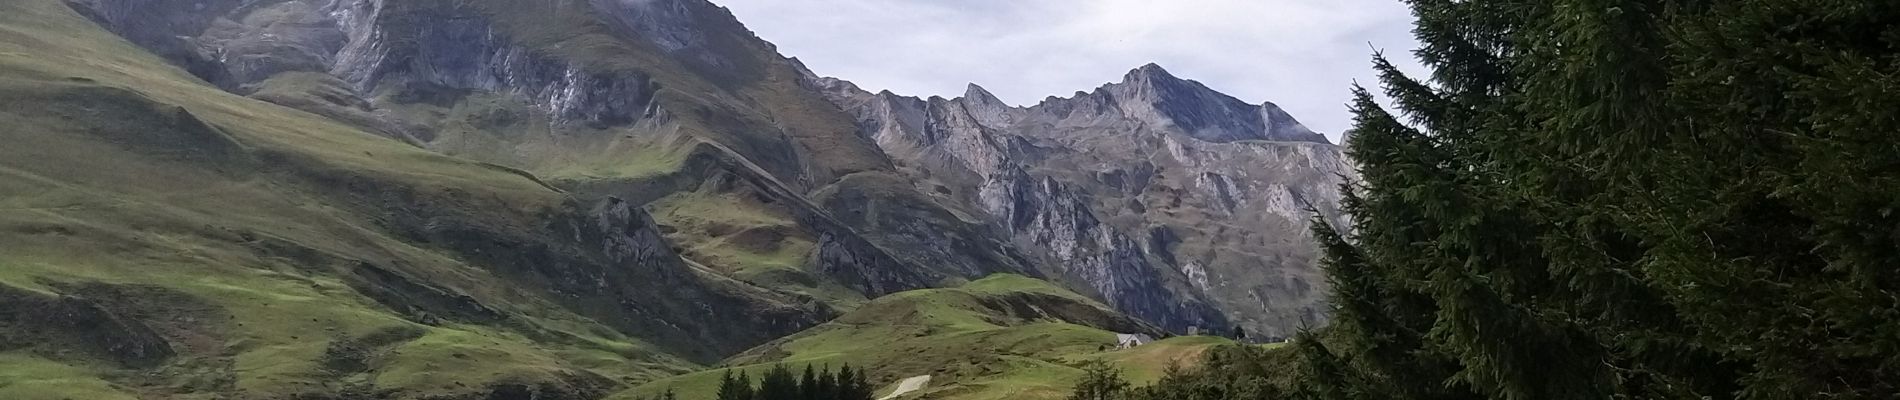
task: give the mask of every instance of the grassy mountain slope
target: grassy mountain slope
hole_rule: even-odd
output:
[[[754,288],[681,263],[663,248],[623,252],[601,244],[622,240],[639,245],[651,224],[622,204],[582,202],[514,169],[447,157],[331,120],[221,91],[99,28],[56,0],[24,0],[0,5],[0,142],[0,278],[0,398],[284,398],[295,396],[477,397],[522,391],[587,396],[693,368],[695,363],[811,323],[823,315],[794,298]],[[759,326],[708,335],[695,325],[712,319],[697,312],[750,313]]]
[[[1177,337],[1128,350],[1103,351],[1102,347],[1115,345],[1115,332],[1155,332],[1156,328],[1115,313],[1102,304],[1043,281],[1015,275],[999,274],[954,288],[914,290],[879,298],[826,324],[759,347],[728,360],[726,364],[756,377],[781,362],[791,367],[852,365],[872,367],[874,384],[890,385],[910,376],[933,375],[930,386],[916,395],[932,398],[977,399],[1062,398],[1080,371],[1076,366],[1089,359],[1100,359],[1125,368],[1134,380],[1153,380],[1172,362],[1193,363],[1202,351],[1231,341],[1205,337]],[[688,399],[711,398],[725,370],[711,370],[655,381],[614,397],[629,399],[673,389]]]
[[[750,267],[731,265],[735,256],[798,260],[792,267],[814,286],[850,288],[859,297],[932,285],[947,277],[973,277],[995,272],[1031,272],[1024,261],[1008,255],[1004,243],[984,240],[980,224],[936,217],[942,206],[931,202],[901,203],[906,214],[932,216],[908,227],[883,227],[838,221],[860,211],[859,206],[805,201],[808,193],[837,186],[903,200],[922,198],[911,185],[863,185],[847,175],[899,179],[886,155],[856,133],[850,117],[801,85],[795,65],[717,6],[703,1],[554,0],[545,2],[404,0],[387,2],[367,29],[404,40],[387,40],[387,58],[411,61],[331,66],[332,71],[374,70],[358,100],[344,102],[375,115],[366,126],[390,126],[426,147],[452,155],[519,168],[584,197],[616,196],[640,204],[686,193],[721,196],[723,202],[749,209],[775,209],[793,222],[776,233],[810,246],[776,247],[758,251],[735,249],[725,232],[702,232],[686,227],[704,222],[675,213],[661,213],[659,224],[680,228],[669,239],[690,250],[692,260],[725,272]],[[258,83],[254,96],[350,121],[360,114],[316,99],[333,97],[332,85],[311,84],[295,72]],[[482,52],[508,50],[507,60],[531,59],[529,71],[553,70],[586,77],[583,84],[550,91],[544,89],[563,74],[520,73],[493,84],[467,64],[502,63]],[[607,104],[608,114],[563,115],[545,98],[577,91],[589,102]],[[291,20],[288,16],[239,7],[229,13],[234,19]],[[742,274],[737,278],[768,287],[783,283],[785,277]],[[853,294],[831,293],[817,296],[833,306],[851,307]],[[722,179],[731,184],[708,192],[701,182]],[[901,274],[868,277],[867,269],[903,270]],[[960,245],[953,254],[934,251],[940,242]],[[822,254],[842,247],[852,248],[850,257]],[[838,266],[831,262],[847,259],[868,265]],[[445,45],[435,50],[410,41]],[[827,239],[844,244],[826,248]]]

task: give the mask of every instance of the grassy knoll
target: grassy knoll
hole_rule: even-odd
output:
[[[27,355],[0,352],[0,398],[16,399],[131,400],[137,398],[134,394],[97,377],[98,372]]]
[[[839,309],[855,308],[866,300],[864,296],[810,269],[817,239],[814,234],[797,224],[788,210],[758,201],[759,196],[743,193],[722,193],[703,190],[673,194],[648,205],[657,222],[669,228],[668,241],[678,245],[683,256],[727,276],[755,285],[811,297]]]
[[[1192,364],[1204,350],[1231,342],[1219,338],[1193,337],[1172,338],[1129,350],[1101,350],[1114,344],[1114,332],[1147,329],[1082,296],[1035,278],[998,274],[954,288],[907,291],[875,299],[829,323],[758,348],[727,361],[733,369],[756,377],[779,362],[800,370],[806,365],[850,365],[871,368],[874,383],[888,386],[910,376],[933,375],[930,386],[908,397],[967,399],[1051,399],[1066,396],[1080,364],[1094,358],[1122,366],[1136,382],[1153,381],[1170,363]],[[616,399],[631,399],[673,389],[689,400],[711,398],[724,371],[716,369],[659,380],[616,395]]]

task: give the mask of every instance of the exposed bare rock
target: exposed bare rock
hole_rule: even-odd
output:
[[[1322,321],[1325,282],[1318,272],[1306,225],[1315,212],[1336,224],[1340,222],[1338,185],[1352,173],[1339,149],[1271,103],[1250,105],[1149,64],[1129,72],[1122,81],[1068,98],[1051,98],[1031,107],[1011,107],[973,83],[959,99],[919,98],[867,92],[844,80],[807,75],[807,84],[858,117],[861,134],[882,146],[905,170],[943,196],[968,206],[1008,232],[1047,269],[1085,284],[1121,309],[1178,331],[1191,327],[1222,328],[1234,323],[1273,336]]]

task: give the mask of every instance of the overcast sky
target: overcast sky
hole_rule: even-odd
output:
[[[819,74],[847,79],[873,92],[884,88],[903,95],[955,97],[962,94],[966,83],[976,82],[1013,105],[1032,105],[1050,95],[1066,96],[1118,80],[1129,70],[1154,61],[1180,77],[1201,81],[1208,86],[1252,103],[1272,100],[1311,128],[1335,137],[1350,125],[1348,86],[1356,80],[1372,87],[1369,56],[1374,47],[1386,50],[1396,63],[1411,64],[1410,11],[1397,0],[713,0],[731,9],[745,24],[789,56],[797,57]]]

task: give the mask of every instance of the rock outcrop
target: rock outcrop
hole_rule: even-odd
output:
[[[962,97],[923,99],[861,90],[849,82],[808,73],[806,83],[858,117],[860,134],[876,142],[929,190],[971,208],[1008,232],[1044,265],[1095,290],[1120,309],[1179,331],[1192,327],[1223,328],[1235,323],[1266,335],[1282,335],[1323,321],[1324,281],[1318,271],[1306,226],[1315,214],[1340,225],[1338,186],[1352,173],[1339,149],[1273,104],[1248,104],[1149,64],[1129,72],[1122,81],[1067,98],[1052,97],[1032,107],[1011,107],[973,83]]]

